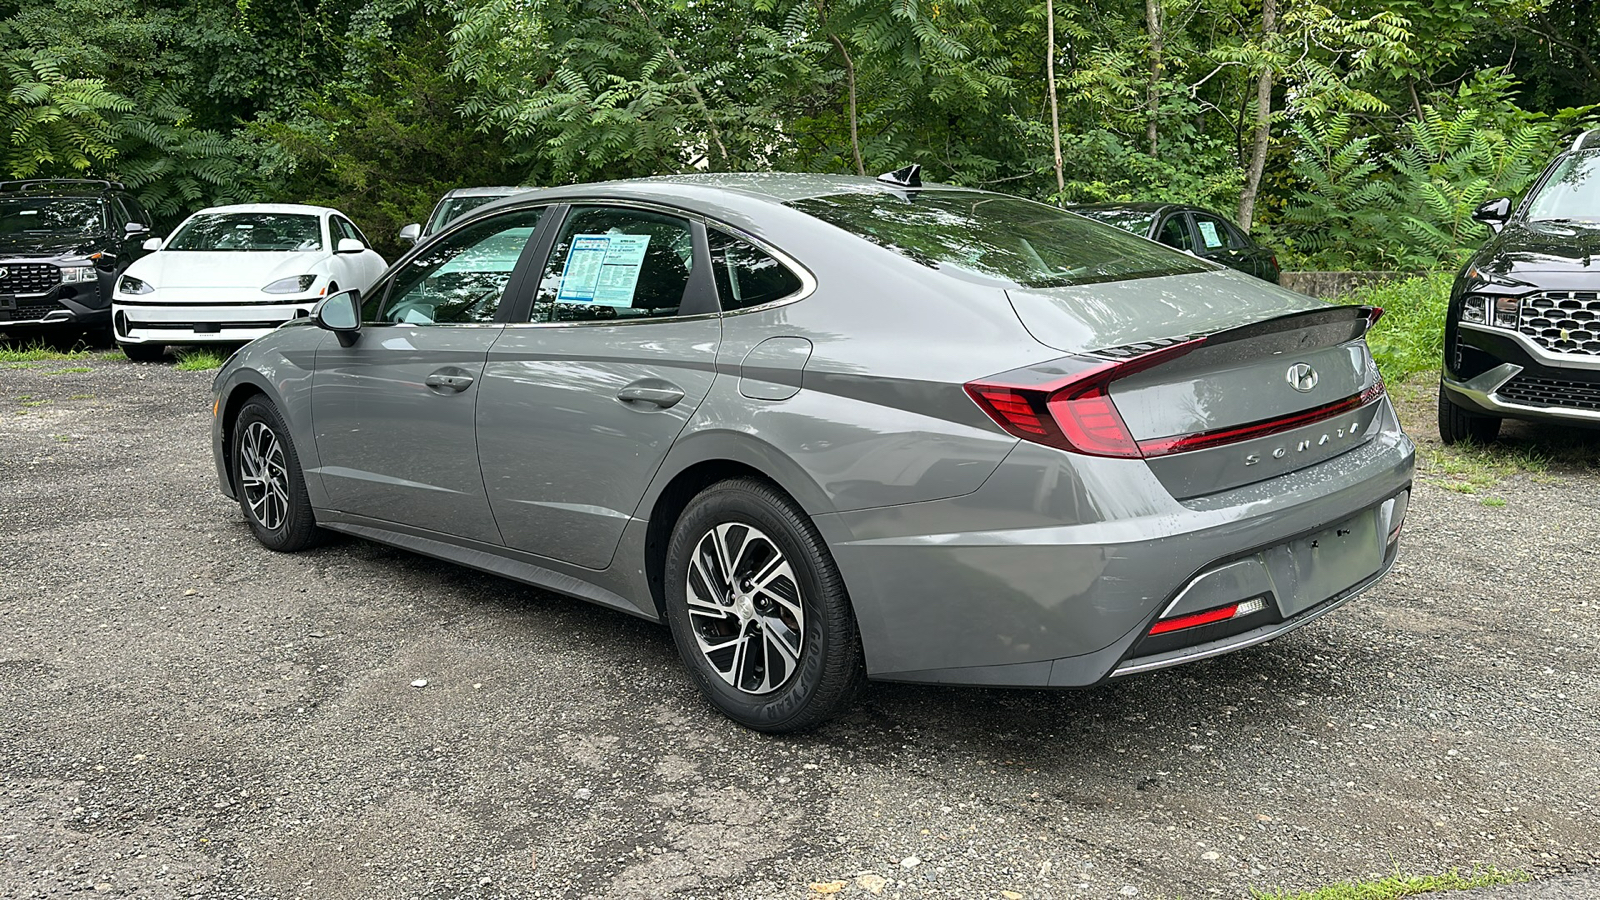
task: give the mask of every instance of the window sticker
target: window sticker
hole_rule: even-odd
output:
[[[557,294],[557,302],[582,303],[620,307],[631,307],[650,238],[648,235],[606,234],[581,234],[574,235]]]
[[[1197,220],[1197,224],[1205,244],[1208,249],[1221,247],[1224,243],[1218,232],[1217,224],[1213,221]]]

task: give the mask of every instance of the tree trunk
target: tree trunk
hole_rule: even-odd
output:
[[[1241,197],[1237,220],[1240,228],[1246,232],[1250,232],[1270,139],[1270,128],[1272,111],[1271,102],[1273,83],[1273,70],[1270,62],[1263,69],[1258,77],[1253,147],[1245,185]],[[1262,40],[1264,48],[1270,45],[1277,28],[1276,17],[1277,0],[1263,0],[1262,21]]]
[[[829,37],[842,55],[846,70],[848,89],[848,111],[850,138],[854,164],[858,175],[865,176],[865,171],[858,136],[857,93],[856,77],[852,59],[845,45],[836,34]]]
[[[1053,159],[1058,198],[1064,191],[1063,157],[1061,146],[1059,119],[1059,110],[1056,87],[1054,59],[1056,54],[1053,0],[1046,0],[1047,26],[1047,49],[1046,62],[1048,99],[1051,115]]]
[[[1158,157],[1158,120],[1160,100],[1159,87],[1163,71],[1164,36],[1163,13],[1160,0],[1145,0],[1147,25],[1150,43],[1150,66],[1147,93],[1147,137],[1150,157]]]

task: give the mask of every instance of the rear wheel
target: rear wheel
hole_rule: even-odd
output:
[[[303,474],[287,428],[275,407],[261,396],[246,402],[234,422],[232,459],[233,479],[242,513],[258,541],[271,550],[282,552],[294,552],[313,546],[320,535],[305,486]]]
[[[140,362],[154,362],[162,360],[165,355],[166,349],[164,345],[148,344],[119,343],[119,347],[129,360]]]
[[[1438,404],[1438,429],[1442,442],[1447,445],[1468,441],[1481,444],[1493,441],[1498,435],[1502,421],[1500,417],[1485,415],[1471,411],[1455,403],[1441,382],[1439,389]]]
[[[775,733],[807,729],[837,714],[852,701],[866,680],[859,634],[844,584],[822,538],[808,518],[782,493],[758,479],[738,479],[713,485],[690,503],[674,527],[666,562],[666,614],[679,651],[702,693],[727,716],[753,729]]]

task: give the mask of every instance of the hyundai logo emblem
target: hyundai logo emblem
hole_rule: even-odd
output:
[[[1290,367],[1286,375],[1286,380],[1296,390],[1303,393],[1312,391],[1318,383],[1318,376],[1316,372],[1310,365],[1303,363],[1298,363]]]

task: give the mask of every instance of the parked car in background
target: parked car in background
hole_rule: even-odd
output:
[[[116,341],[131,360],[158,360],[168,346],[246,342],[262,336],[290,319],[307,316],[318,299],[342,289],[367,289],[387,267],[356,226],[336,209],[288,204],[253,204],[209,208],[187,218],[165,242],[151,238],[146,249],[157,251],[130,266],[117,282],[112,313]]]
[[[151,231],[151,216],[121,183],[103,180],[38,179],[0,182],[0,330],[19,337],[69,332],[109,335],[114,281],[131,262],[145,253],[142,245]]]
[[[667,623],[695,682],[717,708],[748,727],[777,732],[815,725],[849,703],[864,678],[946,684],[1072,687],[1186,662],[1266,641],[1318,618],[1374,584],[1394,563],[1414,458],[1363,338],[1378,310],[1327,305],[1047,205],[982,191],[922,184],[911,167],[879,180],[817,175],[699,175],[559,187],[509,197],[411,251],[368,291],[333,294],[314,313],[242,349],[217,374],[213,442],[219,482],[264,546],[286,552],[309,546],[323,527],[411,549]]]
[[[1278,283],[1281,271],[1274,254],[1220,215],[1202,208],[1159,203],[1108,203],[1070,206],[1071,211],[1140,235],[1202,258],[1227,266],[1273,283]]]
[[[1471,258],[1456,279],[1449,304],[1438,403],[1438,429],[1444,443],[1493,440],[1504,418],[1536,419],[1600,426],[1600,129],[1583,134],[1551,162],[1519,205],[1504,197],[1484,204],[1473,215],[1493,229],[1495,235]]]
[[[451,189],[440,199],[430,214],[426,223],[415,223],[404,226],[398,236],[402,242],[412,243],[440,232],[449,224],[469,212],[494,201],[531,188],[520,186],[489,186],[481,187]]]

